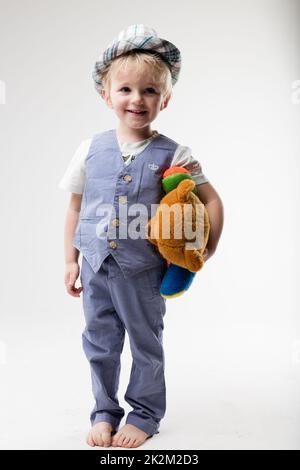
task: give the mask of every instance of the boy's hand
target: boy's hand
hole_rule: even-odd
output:
[[[79,265],[76,261],[71,263],[67,263],[66,265],[65,276],[64,282],[68,293],[69,294],[74,297],[80,297],[80,294],[83,288],[81,287],[77,288],[75,287],[75,283],[79,275],[80,269]]]
[[[206,262],[214,253],[214,251],[212,250],[208,250],[208,248],[205,248],[203,253],[204,261]]]

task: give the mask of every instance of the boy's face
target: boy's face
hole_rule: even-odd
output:
[[[149,127],[150,123],[154,120],[161,110],[167,107],[170,97],[164,99],[158,85],[151,80],[147,71],[137,74],[136,68],[130,64],[126,71],[118,71],[112,73],[111,80],[110,93],[108,94],[106,90],[103,90],[103,97],[110,108],[114,110],[121,122],[129,129],[140,129]],[[138,114],[132,112],[133,110],[138,111],[144,111]]]

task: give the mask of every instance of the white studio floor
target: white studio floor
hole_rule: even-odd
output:
[[[167,396],[167,413],[161,424],[160,433],[147,441],[142,447],[148,449],[300,449],[299,403],[297,391],[299,387],[299,364],[295,370],[285,366],[282,351],[272,358],[266,350],[263,356],[263,339],[254,328],[248,328],[250,338],[247,345],[241,339],[239,344],[228,343],[224,340],[228,335],[228,331],[208,329],[195,337],[190,346],[183,351],[178,351],[178,342],[171,342],[174,334],[173,321],[170,317],[165,320],[164,340],[165,344]],[[48,318],[34,324],[20,318],[16,327],[11,319],[2,328],[0,376],[1,380],[0,399],[0,449],[91,449],[85,442],[85,436],[89,428],[89,413],[93,403],[90,387],[89,367],[81,348],[82,320],[75,314],[72,322],[69,314],[57,325]],[[131,365],[128,336],[123,350],[119,400],[127,412],[131,409],[123,400]],[[273,340],[277,345],[279,332],[273,331]],[[251,333],[257,349],[251,351]],[[243,332],[236,329],[235,333],[243,339]],[[236,348],[244,345],[238,358]],[[98,447],[90,450],[102,449]]]

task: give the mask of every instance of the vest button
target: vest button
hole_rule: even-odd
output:
[[[126,204],[127,202],[127,196],[119,196],[119,202],[123,204]]]
[[[119,226],[119,219],[115,218],[117,219],[113,219],[112,221],[112,225],[116,227],[117,226]]]
[[[110,241],[109,244],[110,247],[114,249],[118,246],[117,245],[115,241]]]
[[[123,179],[127,182],[131,182],[132,180],[132,176],[128,174],[124,176]]]

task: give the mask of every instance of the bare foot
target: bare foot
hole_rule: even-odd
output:
[[[144,443],[147,438],[151,436],[137,427],[133,425],[129,424],[125,424],[113,437],[112,442],[112,447],[123,447],[130,448],[137,447]]]
[[[103,421],[104,422],[99,422],[94,425],[89,432],[86,441],[91,447],[97,446],[108,447],[111,445],[112,439],[112,435],[114,432],[114,430],[111,424],[107,422]]]

